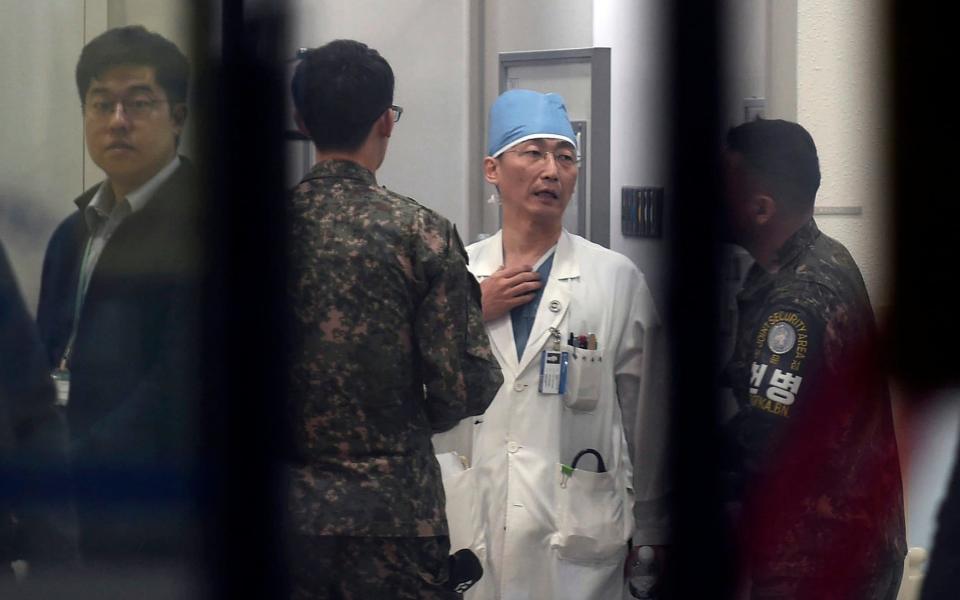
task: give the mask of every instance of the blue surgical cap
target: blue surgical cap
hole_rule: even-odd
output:
[[[488,156],[496,157],[513,146],[529,139],[544,138],[562,139],[576,147],[576,136],[570,123],[562,97],[554,93],[544,93],[523,89],[512,89],[500,95],[491,107],[488,140]]]

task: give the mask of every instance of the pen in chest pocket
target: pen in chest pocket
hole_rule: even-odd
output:
[[[597,350],[599,346],[599,342],[596,334],[591,332],[578,335],[571,331],[569,334],[567,341],[567,345],[575,348],[591,350]]]

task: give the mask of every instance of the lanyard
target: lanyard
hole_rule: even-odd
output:
[[[85,295],[92,275],[93,265],[88,266],[87,263],[89,261],[93,242],[95,236],[91,235],[87,241],[81,261],[76,293],[73,322],[70,336],[58,367],[59,369],[64,371],[68,370],[69,361],[72,354],[73,348],[77,334],[80,316]]]

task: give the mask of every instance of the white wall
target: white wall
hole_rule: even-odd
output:
[[[356,39],[378,50],[390,63],[396,78],[395,103],[404,107],[404,114],[393,135],[385,163],[377,174],[379,182],[436,210],[456,223],[466,241],[469,230],[476,228],[470,221],[468,206],[470,169],[480,170],[480,165],[467,164],[471,148],[483,143],[477,136],[477,126],[471,120],[471,108],[475,103],[468,95],[475,72],[474,28],[470,17],[476,12],[468,0],[296,0],[289,3],[292,19],[288,53],[292,57],[297,47],[315,47],[339,38]]]
[[[107,0],[107,16],[109,28],[137,24],[142,25],[148,29],[159,33],[174,43],[186,53],[191,45],[192,32],[191,27],[192,3],[185,0],[169,0],[165,2],[157,2],[153,0]]]
[[[498,56],[499,52],[546,50],[589,47],[593,45],[593,1],[583,0],[485,0],[484,25],[485,44],[484,57],[484,79],[485,83],[484,112],[488,112],[490,106],[499,94],[499,67]]]
[[[766,30],[766,81],[767,115],[792,121],[797,121],[797,31],[798,13],[797,0],[765,0],[767,25]]]
[[[611,47],[611,100],[610,247],[633,260],[644,273],[662,315],[665,308],[667,284],[668,245],[666,239],[624,237],[621,232],[621,187],[626,186],[661,186],[665,188],[665,217],[664,232],[668,232],[672,200],[668,183],[670,175],[669,119],[669,25],[665,20],[667,8],[664,0],[594,0],[593,46]]]
[[[60,0],[56,2],[3,2],[0,7],[0,63],[5,80],[0,89],[0,129],[3,133],[0,143],[0,234],[30,310],[36,306],[43,255],[49,237],[59,220],[68,213],[71,199],[81,192],[83,185],[83,141],[81,108],[74,77],[76,61],[84,42],[84,3],[80,0]]]
[[[748,98],[766,98],[768,75],[767,61],[768,49],[768,2],[777,0],[729,0],[726,4],[722,29],[727,34],[726,53],[726,64],[723,75],[724,91],[723,122],[724,130],[745,121],[744,100]]]
[[[886,117],[887,79],[882,61],[886,20],[880,2],[835,2],[831,0],[809,0],[798,3],[797,86],[797,120],[809,130],[817,145],[823,179],[816,205],[862,207],[862,216],[818,216],[817,222],[825,233],[837,239],[847,247],[860,267],[876,310],[881,313],[889,301],[889,279],[890,249],[885,242],[891,239],[887,232],[888,183],[883,153]]]

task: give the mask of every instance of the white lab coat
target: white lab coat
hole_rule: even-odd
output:
[[[484,415],[463,420],[454,430],[434,436],[437,453],[454,451],[468,459],[468,470],[451,460],[442,461],[452,550],[470,546],[481,559],[485,575],[465,597],[472,599],[586,600],[623,598],[623,565],[630,536],[636,544],[665,544],[665,398],[642,393],[651,362],[643,351],[658,327],[657,313],[641,273],[628,258],[564,231],[561,236],[525,352],[518,362],[509,313],[487,324],[492,348],[503,370],[504,383]],[[538,393],[541,352],[552,347],[551,327],[561,331],[561,348],[570,352],[567,393],[561,396]],[[471,271],[481,282],[503,264],[501,233],[468,247]],[[570,465],[576,453],[588,447],[600,452],[608,472],[597,474],[595,458],[586,455],[572,475],[564,475],[561,464]],[[570,332],[596,334],[598,350],[574,350],[566,345]],[[635,478],[629,450],[640,453],[639,470]]]

